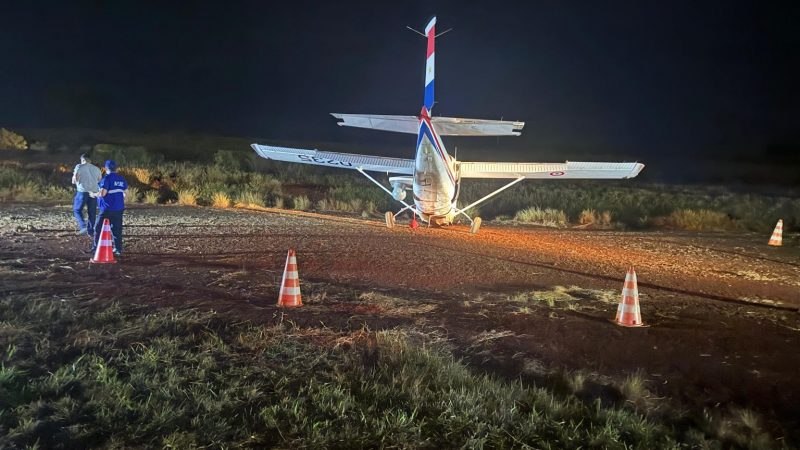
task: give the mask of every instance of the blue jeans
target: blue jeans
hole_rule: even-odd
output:
[[[92,235],[92,228],[96,220],[96,214],[97,200],[91,197],[88,192],[76,192],[73,202],[73,213],[79,229],[87,229],[89,235]],[[85,222],[83,218],[83,209],[85,205],[87,211],[88,221]]]
[[[103,223],[104,219],[109,219],[113,238],[114,247],[117,252],[121,253],[123,249],[122,243],[123,219],[123,210],[117,211],[101,210],[98,213],[94,227],[94,242],[93,249],[96,249],[102,232]]]

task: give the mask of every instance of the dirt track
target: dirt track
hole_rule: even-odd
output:
[[[103,296],[113,300],[160,305],[210,307],[256,321],[289,320],[308,326],[358,327],[365,323],[373,328],[412,325],[441,330],[474,363],[509,377],[535,377],[544,369],[581,370],[615,378],[642,368],[655,392],[696,408],[754,407],[770,420],[770,428],[797,441],[800,411],[800,351],[800,250],[795,246],[767,248],[765,236],[646,232],[642,233],[486,226],[474,237],[464,228],[411,230],[403,227],[390,232],[378,222],[315,215],[183,207],[137,207],[126,212],[126,254],[120,265],[106,266],[88,265],[88,238],[75,236],[69,208],[25,205],[0,205],[0,254],[3,291],[42,293],[62,298]],[[618,293],[628,265],[637,269],[644,318],[650,328],[626,329],[609,324],[615,305],[586,301],[587,308],[568,309],[537,306],[522,313],[508,298],[516,293],[563,285]],[[286,249],[296,247],[307,308],[283,312],[273,307]],[[363,291],[381,291],[408,300],[403,308],[390,307],[378,297],[357,297]]]

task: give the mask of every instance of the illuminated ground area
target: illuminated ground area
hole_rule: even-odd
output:
[[[583,373],[599,387],[641,370],[653,402],[673,402],[700,415],[703,408],[724,413],[743,408],[757,412],[771,435],[796,440],[799,425],[795,406],[800,398],[796,369],[800,364],[800,315],[800,253],[791,235],[783,248],[767,248],[764,235],[646,233],[497,227],[488,224],[474,237],[464,228],[387,231],[380,223],[316,215],[184,207],[135,207],[126,213],[126,253],[120,265],[89,266],[87,237],[74,236],[69,208],[4,204],[0,208],[0,259],[4,293],[66,300],[95,299],[156,307],[213,309],[260,325],[286,321],[307,329],[342,330],[411,328],[439,333],[471,367],[509,378],[546,384],[557,373]],[[637,269],[646,329],[621,329],[610,323],[627,266]],[[281,311],[274,304],[288,247],[296,248],[306,307]],[[586,388],[581,395],[614,402],[615,393]]]

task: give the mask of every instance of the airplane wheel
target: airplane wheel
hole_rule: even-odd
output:
[[[477,234],[480,228],[481,224],[482,221],[480,217],[474,217],[470,232],[473,234]]]
[[[387,228],[391,229],[394,228],[395,223],[395,219],[393,214],[390,210],[385,213],[385,220]]]

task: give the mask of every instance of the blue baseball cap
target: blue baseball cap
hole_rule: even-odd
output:
[[[106,160],[104,165],[106,169],[107,169],[112,171],[116,169],[117,165],[117,163],[113,160]]]

